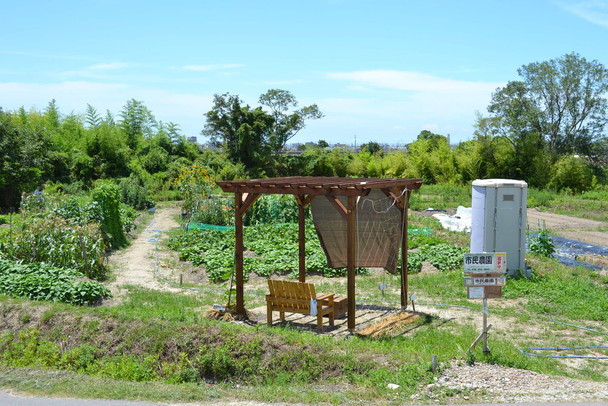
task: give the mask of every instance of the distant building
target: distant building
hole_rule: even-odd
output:
[[[197,143],[197,136],[191,136],[187,137],[187,140],[188,142]]]

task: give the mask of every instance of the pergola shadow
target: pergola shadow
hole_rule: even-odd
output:
[[[335,337],[347,337],[357,333],[357,332],[375,324],[379,323],[388,318],[403,313],[403,311],[400,307],[365,305],[356,305],[355,321],[358,328],[355,332],[348,328],[348,317],[335,318],[334,326],[329,326],[326,319],[322,330],[317,330],[316,320],[316,316],[307,315],[295,313],[286,313],[284,321],[274,320],[272,327],[280,327],[287,328]],[[266,306],[261,306],[247,311],[253,325],[257,325],[266,324]],[[405,333],[412,329],[404,329]],[[420,326],[416,325],[411,328],[417,328]],[[413,314],[411,311],[406,313]]]

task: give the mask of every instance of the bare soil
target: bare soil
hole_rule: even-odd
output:
[[[120,298],[124,292],[124,285],[134,285],[156,290],[177,292],[182,291],[158,280],[156,276],[160,271],[161,264],[165,261],[166,257],[173,255],[157,249],[163,239],[167,238],[166,231],[179,226],[176,219],[181,212],[177,206],[168,206],[157,209],[149,223],[142,225],[143,229],[127,248],[111,255],[108,260],[111,268],[116,276],[116,280],[108,285],[114,296]]]
[[[539,211],[538,209],[532,208],[527,209],[527,223],[530,230],[535,231],[544,228],[553,234],[570,239],[600,246],[608,247],[608,223],[599,221]]]

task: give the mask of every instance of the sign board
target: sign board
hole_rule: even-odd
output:
[[[467,286],[468,299],[477,299],[500,298],[502,295],[502,286]]]
[[[485,297],[485,291],[484,287],[469,287],[467,290],[469,299],[481,299]]]
[[[507,269],[506,258],[506,253],[504,252],[497,253],[491,252],[486,252],[482,253],[464,253],[464,273],[506,273]]]
[[[506,286],[506,277],[502,276],[491,275],[487,276],[464,277],[464,286]]]

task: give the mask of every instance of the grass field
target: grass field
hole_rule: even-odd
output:
[[[393,338],[371,339],[356,336],[337,338],[284,325],[271,327],[206,319],[204,314],[215,303],[225,303],[224,287],[208,283],[191,283],[183,293],[158,292],[135,286],[126,287],[126,294],[112,306],[82,307],[45,302],[33,302],[0,295],[0,361],[5,369],[0,376],[0,387],[42,394],[167,402],[198,402],[224,399],[337,404],[395,404],[421,391],[450,363],[488,362],[550,374],[608,382],[608,365],[606,361],[557,359],[526,356],[521,348],[606,345],[608,334],[608,277],[582,268],[567,268],[550,259],[530,255],[528,259],[534,272],[531,279],[510,279],[504,290],[504,298],[491,301],[491,320],[495,325],[490,341],[492,353],[484,356],[479,347],[470,352],[469,346],[479,333],[480,303],[466,298],[462,280],[462,268],[413,274],[409,276],[410,291],[419,297],[420,309],[441,311],[407,334]],[[357,297],[363,303],[399,304],[399,276],[384,272],[373,272],[357,278]],[[440,187],[424,190],[424,197],[412,198],[412,205],[442,209],[466,202],[466,191],[459,189],[452,192]],[[468,246],[468,235],[442,230],[433,218],[411,216],[411,227],[430,227],[436,240],[464,247]],[[263,279],[251,281],[246,289],[260,293],[246,296],[248,308],[263,306],[265,290]],[[344,278],[327,278],[317,283],[318,291],[346,294]],[[563,202],[555,198],[547,209],[577,205],[565,196]],[[447,391],[434,394],[434,401],[467,395]],[[193,268],[173,259],[171,266],[191,272]],[[430,365],[434,355],[439,359],[439,371],[434,373]],[[608,356],[607,349],[596,349],[593,355]],[[601,207],[602,201],[590,200],[590,207]],[[386,390],[389,383],[400,385],[398,390]],[[383,284],[389,287],[383,294],[377,287]],[[169,250],[165,244],[159,244],[159,250]],[[572,353],[585,355],[585,349]]]

